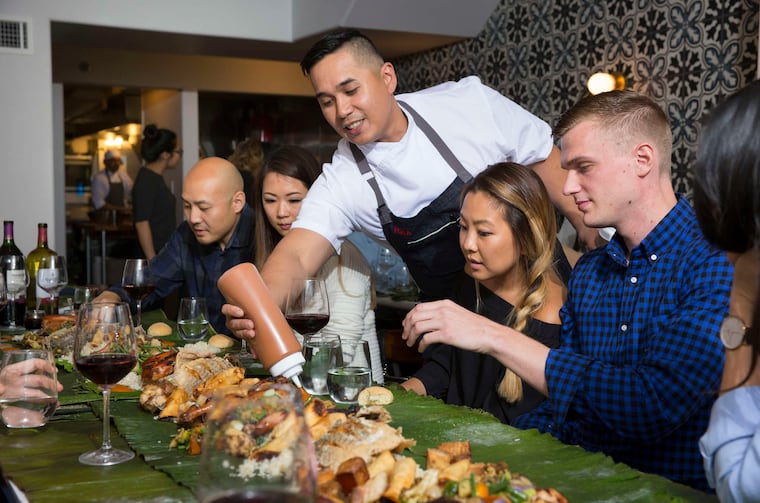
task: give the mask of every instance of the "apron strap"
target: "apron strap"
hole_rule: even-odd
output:
[[[377,207],[382,227],[392,222],[391,213],[380,190],[377,182],[364,155],[358,147],[353,143],[349,143],[352,153],[359,168],[360,172],[372,189],[375,195],[377,203]]]
[[[416,124],[431,142],[442,157],[462,181],[466,183],[472,179],[472,175],[468,172],[442,139],[427,121],[412,107],[408,104],[402,101],[397,101],[413,118]],[[354,143],[349,142],[349,145],[360,172],[372,189],[376,198],[378,211],[381,223],[383,226],[392,222],[392,216],[364,154],[361,151]]]
[[[468,172],[442,139],[427,121],[413,108],[407,103],[402,101],[398,101],[399,105],[412,115],[416,124],[423,132],[450,166],[457,174],[460,179],[464,182],[468,182],[472,179],[472,175]]]

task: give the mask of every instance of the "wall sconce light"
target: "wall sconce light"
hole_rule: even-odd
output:
[[[589,92],[594,95],[615,90],[621,90],[625,88],[625,79],[623,75],[616,73],[597,72],[589,77],[587,85]]]

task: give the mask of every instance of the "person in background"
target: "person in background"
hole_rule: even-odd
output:
[[[694,206],[698,220],[708,240],[726,251],[734,266],[729,312],[720,329],[720,337],[726,348],[726,357],[719,397],[713,406],[708,429],[699,441],[707,480],[722,502],[760,502],[760,300],[757,295],[760,276],[760,144],[757,137],[760,126],[760,81],[755,81],[720,104],[709,115],[700,140],[694,171]]]
[[[107,150],[104,155],[103,161],[104,169],[98,172],[93,176],[91,181],[92,203],[95,210],[108,209],[122,209],[126,207],[131,195],[133,183],[128,174],[120,169],[122,165],[122,160],[120,152],[116,150]]]
[[[237,144],[235,149],[228,159],[232,164],[236,166],[244,180],[244,190],[248,204],[253,208],[257,207],[255,187],[257,178],[262,166],[264,159],[264,151],[261,142],[255,139],[249,138]]]
[[[292,278],[314,275],[353,231],[362,231],[393,246],[406,264],[424,298],[449,298],[465,262],[458,248],[457,219],[461,187],[487,165],[508,160],[528,166],[540,175],[553,201],[583,234],[594,234],[583,241],[595,243],[597,231],[585,228],[571,199],[560,193],[565,174],[559,167],[559,151],[554,146],[549,125],[472,76],[413,93],[394,96],[398,79],[392,64],[384,61],[370,40],[356,30],[340,30],[326,35],[309,50],[300,65],[308,76],[325,119],[342,138],[330,164],[325,164],[323,172],[310,190],[296,224],[269,257],[261,273],[276,301],[282,306]],[[244,318],[239,306],[224,306],[230,325],[240,336],[255,337],[253,322]]]
[[[254,212],[245,202],[242,178],[235,167],[224,159],[213,157],[200,160],[185,177],[182,196],[185,219],[172,234],[169,241],[150,262],[151,270],[156,279],[156,289],[142,301],[143,310],[158,308],[166,297],[182,287],[184,296],[204,297],[207,302],[210,321],[216,332],[227,333],[224,316],[220,312],[224,299],[217,287],[217,280],[228,269],[242,262],[251,262],[254,255]],[[119,286],[112,286],[95,300],[118,301],[130,301],[129,295]]]
[[[566,301],[560,312],[562,327],[560,348],[553,349],[504,325],[493,323],[448,302],[418,304],[405,318],[403,336],[411,346],[421,335],[420,350],[437,341],[492,355],[548,398],[535,409],[518,416],[511,424],[522,429],[536,428],[572,445],[602,452],[637,469],[708,491],[697,443],[707,424],[723,365],[723,350],[715,334],[727,311],[732,268],[724,253],[705,240],[689,202],[673,191],[670,169],[672,138],[668,117],[651,99],[631,91],[613,91],[584,98],[561,117],[554,131],[561,147],[562,165],[568,172],[563,192],[573,196],[587,226],[617,229],[608,245],[585,253],[572,271]],[[471,331],[472,337],[461,338],[463,331]]]
[[[459,243],[465,259],[465,277],[454,300],[457,304],[494,322],[508,326],[550,348],[559,347],[561,326],[559,312],[564,300],[565,289],[553,267],[556,226],[554,209],[540,178],[528,168],[514,163],[500,163],[491,166],[479,174],[465,187],[459,219]],[[506,423],[539,405],[546,397],[489,354],[460,349],[454,345],[438,344],[430,351],[422,368],[401,385],[406,389],[444,399],[447,403],[483,409]],[[462,331],[458,339],[476,337],[473,331]]]
[[[259,206],[256,212],[256,247],[255,263],[259,268],[264,264],[274,248],[289,232],[301,209],[302,202],[310,188],[321,172],[320,164],[310,152],[298,146],[282,146],[273,151],[267,158],[258,179]],[[376,332],[374,312],[374,292],[371,270],[365,258],[354,244],[344,240],[339,254],[331,256],[315,275],[325,280],[330,308],[330,320],[321,333],[338,335],[342,340],[368,340],[374,382],[384,383],[379,341]]]
[[[152,124],[145,127],[140,149],[143,165],[137,173],[132,195],[135,229],[142,252],[147,259],[152,259],[156,254],[168,241],[177,224],[176,209],[176,198],[167,185],[162,175],[165,170],[176,167],[181,160],[182,150],[178,147],[176,134],[168,129],[161,129]]]

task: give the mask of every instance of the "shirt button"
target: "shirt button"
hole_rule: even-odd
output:
[[[657,256],[656,254],[652,254],[650,257],[650,258],[652,261],[656,261],[658,257]]]
[[[620,331],[626,332],[628,328],[627,324],[622,324],[620,328],[622,330]]]
[[[638,280],[636,276],[634,276],[630,278],[630,282],[634,284],[636,284]]]

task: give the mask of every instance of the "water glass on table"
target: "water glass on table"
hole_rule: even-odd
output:
[[[316,498],[316,460],[310,432],[305,420],[301,393],[292,384],[262,381],[256,384],[246,386],[243,393],[228,395],[217,393],[212,398],[214,406],[207,416],[199,466],[199,476],[196,495],[201,503],[242,502],[298,503],[314,502]]]
[[[309,394],[316,395],[328,395],[327,382],[327,374],[329,369],[336,366],[340,355],[340,341],[339,337],[333,335],[317,334],[305,339],[303,343],[303,353],[305,361],[301,376],[301,380],[303,387]]]
[[[32,428],[44,426],[53,415],[56,409],[58,401],[58,384],[56,376],[56,370],[52,352],[40,349],[41,350],[12,350],[3,352],[2,363],[0,370],[0,409],[3,423],[9,428]]]
[[[332,400],[340,404],[357,404],[359,392],[372,385],[372,371],[368,341],[356,340],[341,341],[341,356],[336,365],[328,370],[327,383],[329,394]]]
[[[207,306],[205,298],[199,297],[185,297],[180,300],[178,312],[177,323],[179,335],[183,340],[192,342],[201,340],[207,338],[209,331],[209,326]]]

